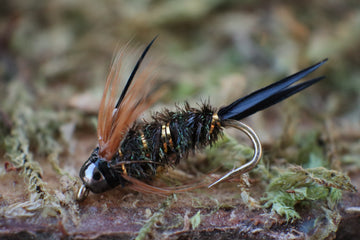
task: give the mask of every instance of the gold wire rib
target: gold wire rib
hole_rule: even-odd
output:
[[[233,127],[241,131],[242,131],[249,137],[253,144],[254,150],[254,154],[251,160],[249,161],[245,164],[237,168],[230,171],[226,174],[208,186],[208,188],[210,188],[215,185],[231,177],[234,177],[235,175],[239,175],[247,172],[254,168],[258,163],[260,161],[262,154],[262,149],[260,140],[254,130],[245,124],[241,122],[234,120],[226,120],[222,125],[225,127]]]
[[[174,147],[171,135],[170,128],[170,122],[168,122],[166,126],[166,136],[169,140],[169,144],[172,149],[174,149]]]
[[[170,127],[170,123],[169,121],[166,125],[162,125],[162,131],[161,136],[163,143],[163,148],[165,153],[169,152],[168,151],[167,141],[169,144],[171,149],[174,149],[174,146],[173,141],[171,135]]]
[[[120,147],[119,146],[118,153],[121,158],[123,155]]]
[[[165,153],[167,153],[167,149],[166,136],[166,125],[162,125],[162,132],[161,136],[163,141],[163,148]]]
[[[218,113],[214,113],[212,117],[212,119],[209,132],[211,135],[214,129],[216,124],[219,124],[219,118],[217,114]]]
[[[142,143],[144,149],[147,150],[148,148],[148,146],[147,141],[143,132],[141,130],[140,132],[140,136]]]
[[[127,171],[124,163],[122,163],[121,166],[122,170],[124,175],[127,175]]]

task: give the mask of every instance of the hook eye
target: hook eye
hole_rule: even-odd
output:
[[[249,161],[245,164],[237,168],[230,171],[226,174],[208,186],[208,188],[210,188],[215,185],[231,177],[234,177],[235,175],[239,175],[247,172],[254,168],[258,163],[260,161],[262,154],[262,148],[260,140],[254,130],[245,124],[241,122],[234,120],[225,120],[222,125],[225,127],[233,127],[241,131],[242,131],[249,137],[253,144],[254,150],[254,154],[251,160]]]
[[[89,188],[84,185],[82,185],[79,190],[76,198],[77,201],[81,201],[85,200],[89,193]]]

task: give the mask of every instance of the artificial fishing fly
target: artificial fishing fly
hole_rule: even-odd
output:
[[[156,94],[151,84],[153,77],[151,64],[140,68],[144,58],[156,38],[154,38],[145,48],[131,73],[119,98],[117,98],[117,88],[120,84],[120,77],[124,59],[124,50],[115,58],[106,81],[105,88],[99,109],[97,133],[98,137],[98,144],[80,170],[80,177],[83,183],[77,195],[78,200],[84,200],[90,191],[94,193],[101,193],[120,185],[129,187],[138,191],[164,194],[178,191],[174,188],[170,190],[147,185],[144,181],[153,178],[160,168],[177,165],[182,158],[187,157],[188,153],[197,149],[201,149],[216,142],[221,136],[223,128],[233,127],[246,133],[253,143],[254,147],[254,157],[245,164],[229,172],[208,186],[210,187],[229,178],[249,171],[256,166],[261,157],[262,153],[260,141],[253,129],[238,121],[246,117],[271,106],[316,83],[325,77],[318,77],[293,86],[293,84],[318,68],[325,63],[327,59],[294,74],[237,100],[230,104],[217,110],[204,102],[199,109],[193,108],[186,103],[183,109],[178,108],[176,112],[167,110],[162,113],[154,114],[152,122],[140,122],[136,121],[140,114],[152,105],[156,99]]]

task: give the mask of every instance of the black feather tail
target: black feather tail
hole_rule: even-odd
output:
[[[258,90],[248,95],[237,100],[229,105],[222,108],[218,111],[218,115],[222,121],[223,120],[230,119],[239,120],[271,106],[281,101],[306,88],[319,81],[325,77],[320,77],[312,79],[302,83],[293,86],[289,86],[314,71],[322,65],[328,60],[324,58],[324,60],[299,72],[285,78],[268,86]]]

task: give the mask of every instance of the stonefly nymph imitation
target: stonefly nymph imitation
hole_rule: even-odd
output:
[[[94,193],[101,193],[120,185],[132,189],[143,192],[165,194],[179,190],[178,188],[168,189],[151,186],[144,182],[154,177],[160,168],[175,166],[192,151],[203,148],[217,141],[222,134],[223,128],[233,127],[246,133],[253,143],[254,147],[254,156],[245,164],[229,172],[208,186],[210,187],[229,178],[249,171],[256,166],[262,155],[261,143],[255,132],[248,126],[238,121],[246,117],[271,106],[308,87],[325,77],[319,77],[291,86],[293,84],[318,68],[325,63],[327,59],[239,99],[227,106],[217,109],[204,102],[199,108],[192,108],[186,102],[183,109],[178,108],[176,112],[165,110],[164,112],[155,114],[152,122],[137,121],[138,116],[152,105],[156,99],[156,87],[151,83],[154,77],[151,64],[141,66],[145,56],[156,38],[154,38],[145,48],[132,71],[119,98],[116,93],[121,81],[120,72],[125,60],[124,51],[120,51],[114,60],[107,79],[99,110],[97,131],[98,139],[98,146],[94,149],[89,158],[82,166],[79,174],[83,183],[77,195],[78,200],[85,200],[90,190]]]

